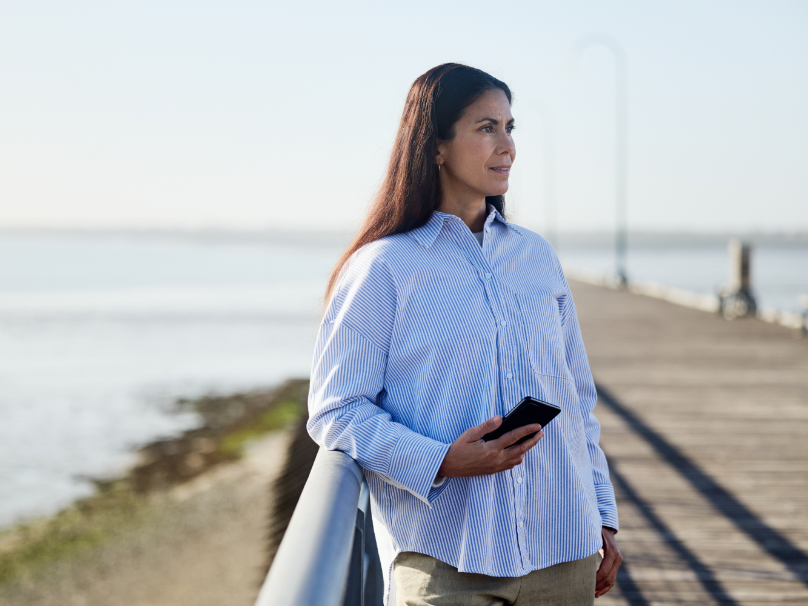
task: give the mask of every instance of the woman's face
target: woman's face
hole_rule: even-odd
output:
[[[436,161],[441,167],[441,182],[445,195],[450,193],[465,198],[472,195],[476,198],[505,194],[508,189],[509,172],[515,157],[515,147],[511,132],[515,126],[507,97],[502,90],[494,89],[487,91],[467,108],[454,127],[455,137],[449,141],[439,141]]]

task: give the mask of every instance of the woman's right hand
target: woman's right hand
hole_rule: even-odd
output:
[[[508,470],[521,463],[526,452],[536,445],[544,435],[539,424],[532,424],[515,429],[495,440],[486,442],[481,437],[501,426],[502,418],[497,415],[483,423],[469,429],[459,436],[451,445],[438,472],[438,477],[466,477],[491,474]],[[536,432],[535,436],[518,445],[507,448],[522,438]]]

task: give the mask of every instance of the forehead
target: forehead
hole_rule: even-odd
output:
[[[492,89],[486,91],[466,109],[462,118],[467,120],[476,121],[486,118],[492,118],[501,121],[507,122],[513,119],[509,102],[504,92],[500,89]]]

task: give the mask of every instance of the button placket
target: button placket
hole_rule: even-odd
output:
[[[518,333],[519,324],[514,324],[507,302],[507,287],[495,279],[488,257],[483,251],[490,251],[494,243],[489,235],[495,231],[491,226],[494,215],[490,215],[485,227],[484,243],[482,249],[474,237],[469,239],[465,225],[461,226],[465,232],[461,235],[454,230],[453,237],[465,254],[467,259],[475,269],[487,296],[489,308],[493,317],[496,335],[496,361],[499,380],[493,390],[498,393],[499,406],[506,408],[499,414],[504,414],[515,405],[519,397],[519,381],[515,379],[515,369],[521,369],[520,364]],[[516,526],[515,531],[518,549],[524,575],[529,572],[530,563],[528,545],[524,531],[526,524],[526,507],[525,502],[526,486],[522,470],[512,470],[514,480],[513,505]]]
[[[515,380],[514,369],[518,368],[520,347],[517,334],[519,325],[512,322],[508,314],[509,310],[499,283],[486,268],[479,273],[489,297],[491,311],[494,315],[497,337],[497,353],[500,376],[504,376],[505,380],[500,382],[499,391],[505,413],[510,410],[519,398],[519,381]],[[516,539],[524,575],[530,571],[529,545],[525,535],[526,521],[526,483],[522,466],[511,470],[514,502],[513,507]]]
[[[526,509],[525,498],[524,471],[519,466],[512,469],[511,473],[515,481],[514,492],[515,499],[514,508],[516,515],[516,533],[518,546],[523,568],[526,574],[530,565],[528,554],[528,547],[524,531],[526,521],[525,516]]]
[[[528,568],[530,565],[530,561],[528,555],[528,549],[524,535],[524,525],[525,527],[524,517],[521,511],[517,522],[517,529],[516,533],[518,546],[523,568],[526,574]]]
[[[484,279],[484,286],[489,295],[492,314],[494,315],[497,328],[497,344],[498,356],[501,365],[499,371],[503,373],[509,384],[502,386],[502,393],[506,410],[503,413],[510,409],[506,404],[515,397],[512,392],[515,388],[512,381],[514,374],[510,369],[514,367],[513,352],[519,349],[514,347],[512,331],[508,330],[508,322],[505,318],[507,310],[503,305],[501,294],[497,282],[493,280],[493,275],[490,271],[480,272],[480,277]]]
[[[502,359],[503,359],[503,366],[504,376],[507,382],[505,389],[509,400],[513,399],[512,391],[514,387],[513,383],[514,373],[510,370],[514,365],[514,361],[512,357],[513,347],[510,336],[506,328],[506,322],[501,320],[499,331],[502,336],[504,348]],[[511,409],[513,402],[506,402],[505,408]]]

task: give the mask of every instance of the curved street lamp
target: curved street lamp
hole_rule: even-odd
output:
[[[615,158],[616,180],[616,236],[615,240],[616,270],[619,286],[625,286],[628,282],[626,267],[627,241],[627,149],[628,128],[627,61],[623,47],[613,38],[603,33],[595,33],[584,36],[574,43],[570,51],[571,57],[577,62],[584,50],[592,46],[604,46],[611,51],[615,59],[616,91],[616,125],[615,139],[616,151]]]

